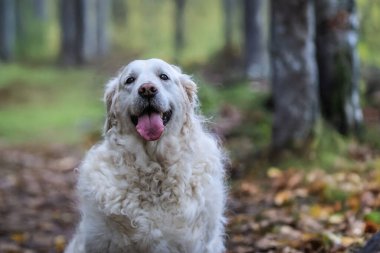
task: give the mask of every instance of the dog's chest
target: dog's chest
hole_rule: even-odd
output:
[[[138,204],[140,208],[165,204],[166,205],[177,202],[185,187],[186,183],[181,180],[180,176],[175,173],[170,174],[159,166],[157,164],[148,170],[136,169],[132,172],[117,179],[117,181],[121,181],[122,189],[119,189],[124,193],[126,201],[132,201]]]
[[[115,179],[122,182],[119,189],[121,194],[121,208],[120,213],[124,215],[129,219],[134,221],[143,219],[157,224],[157,220],[166,224],[176,224],[183,227],[187,220],[194,220],[197,215],[197,211],[202,204],[202,190],[199,183],[199,179],[190,173],[186,173],[187,168],[173,168],[163,168],[156,164],[149,170],[143,170],[135,169],[134,172]]]

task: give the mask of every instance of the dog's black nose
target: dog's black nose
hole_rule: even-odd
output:
[[[138,90],[139,95],[144,98],[151,98],[155,96],[158,92],[158,89],[153,84],[149,83],[146,83],[142,85],[141,86]]]

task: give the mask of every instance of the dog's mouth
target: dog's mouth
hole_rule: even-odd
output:
[[[140,115],[132,115],[131,118],[132,123],[135,125],[137,131],[142,138],[148,141],[153,141],[158,140],[161,136],[167,124],[170,120],[172,115],[172,109],[165,112],[161,112],[149,105]]]

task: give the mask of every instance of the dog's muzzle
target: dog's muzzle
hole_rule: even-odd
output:
[[[166,125],[170,121],[172,114],[172,110],[163,111],[155,102],[156,96],[159,92],[159,91],[153,84],[147,83],[141,86],[138,91],[141,98],[145,100],[144,104],[146,104],[145,108],[142,109],[142,112],[137,115],[132,115],[131,120],[135,126],[137,131],[141,137],[147,141],[154,141],[159,139],[163,133]]]

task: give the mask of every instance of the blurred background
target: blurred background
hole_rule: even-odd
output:
[[[380,155],[380,36],[380,1],[374,0],[207,0],[138,0],[0,0],[0,217],[0,252],[62,252],[77,220],[73,190],[76,176],[73,171],[88,148],[101,139],[105,110],[102,100],[104,84],[123,66],[134,59],[160,58],[181,67],[185,73],[191,74],[198,85],[201,110],[210,120],[209,128],[220,137],[230,157],[228,171],[231,188],[229,236],[228,245],[229,252],[280,252],[287,247],[296,252],[341,252],[354,245],[362,246],[366,238],[380,228]],[[306,218],[321,225],[305,232],[300,210],[307,214]],[[310,235],[294,246],[295,238],[282,238],[299,233]],[[290,215],[294,220],[275,220]],[[361,228],[351,231],[349,226]]]

